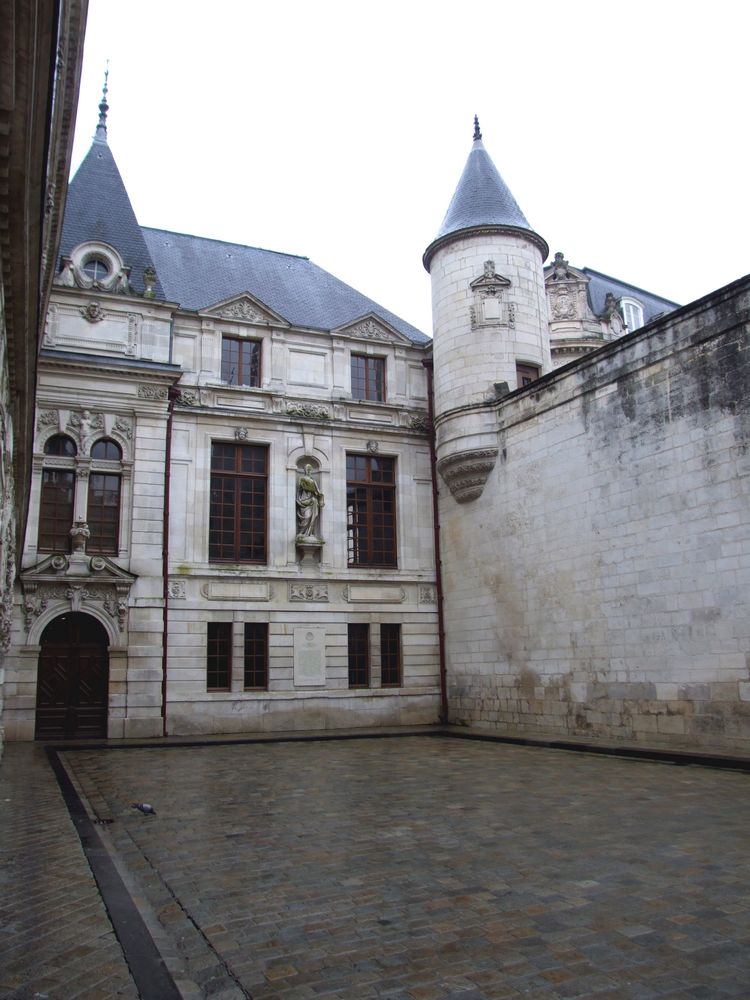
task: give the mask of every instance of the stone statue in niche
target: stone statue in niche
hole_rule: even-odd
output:
[[[297,518],[297,540],[301,542],[309,542],[319,540],[318,536],[320,512],[324,505],[324,495],[313,478],[313,470],[311,465],[307,464],[304,469],[304,473],[300,475],[297,486],[296,504]]]

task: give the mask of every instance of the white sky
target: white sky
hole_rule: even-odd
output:
[[[435,236],[471,147],[473,114],[479,114],[485,146],[533,228],[576,266],[589,266],[684,304],[750,271],[748,177],[747,47],[750,6],[738,0],[562,3],[558,0],[500,0],[482,4],[423,0],[242,2],[238,0],[91,0],[73,169],[86,153],[95,128],[106,60],[110,59],[108,139],[141,224],[304,255],[420,328],[430,333],[430,281],[421,263],[422,252]]]

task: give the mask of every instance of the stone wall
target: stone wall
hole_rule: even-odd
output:
[[[745,750],[750,744],[750,480],[747,334],[750,279],[743,279],[550,375],[497,404],[499,458],[480,498],[460,506],[440,483],[450,711],[452,721],[502,730]]]

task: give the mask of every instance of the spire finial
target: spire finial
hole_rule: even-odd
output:
[[[103,142],[107,142],[107,127],[106,120],[109,107],[107,101],[108,85],[109,59],[107,61],[104,77],[104,82],[101,101],[99,105],[99,120],[96,128],[95,139]]]
[[[478,116],[475,113],[474,120],[474,132],[473,137],[474,141],[482,141],[482,134],[480,129]]]

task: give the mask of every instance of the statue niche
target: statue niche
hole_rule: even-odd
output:
[[[306,464],[303,471],[298,476],[295,501],[296,513],[296,546],[302,550],[303,557],[302,562],[303,566],[310,566],[315,553],[320,551],[324,543],[320,537],[320,516],[325,500],[324,495],[314,478],[312,465]]]

